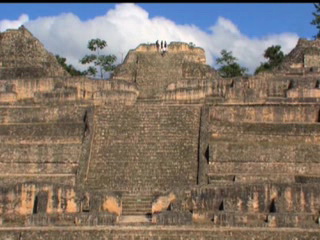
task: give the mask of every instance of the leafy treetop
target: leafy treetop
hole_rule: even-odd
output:
[[[222,77],[230,77],[243,76],[246,74],[247,70],[246,68],[242,67],[236,62],[237,60],[237,58],[232,55],[232,51],[228,52],[227,50],[223,49],[221,52],[221,57],[217,58],[216,60],[217,64],[222,65],[218,70],[218,71]]]
[[[280,64],[283,60],[285,56],[283,52],[281,50],[281,46],[279,45],[272,45],[272,46],[266,49],[264,53],[264,57],[269,60],[268,61],[264,63],[261,63],[259,67],[255,70],[255,74],[256,74],[263,71],[267,71],[271,70],[280,65]]]
[[[314,18],[311,22],[312,25],[315,25],[318,30],[317,34],[313,37],[316,39],[320,37],[320,3],[314,3],[314,6],[316,10],[312,13],[314,17]]]
[[[72,76],[76,76],[85,75],[85,72],[80,71],[76,69],[75,68],[74,66],[70,64],[68,66],[66,63],[66,58],[62,57],[59,55],[55,55],[56,58],[59,64]]]
[[[88,44],[87,48],[92,51],[97,53],[95,54],[86,55],[79,61],[83,64],[89,64],[93,62],[94,66],[89,66],[86,72],[90,75],[96,75],[98,72],[98,68],[100,74],[101,80],[103,77],[103,73],[106,72],[114,70],[115,66],[114,63],[116,60],[116,56],[114,55],[101,55],[100,50],[104,49],[107,45],[106,41],[98,38],[94,39],[91,39],[88,43]]]

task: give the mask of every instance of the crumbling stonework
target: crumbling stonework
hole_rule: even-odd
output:
[[[82,77],[69,77],[53,57],[24,27],[0,34],[0,239],[182,239],[246,240],[250,239],[315,240],[320,237],[320,144],[320,74],[317,70],[320,46],[319,41],[301,40],[277,70],[243,78],[221,78],[214,69],[205,64],[205,50],[182,43],[170,43],[166,54],[161,54],[154,44],[143,44],[129,52],[123,64],[117,67],[111,79],[98,81]]]
[[[279,68],[280,70],[285,71],[289,71],[290,73],[290,69],[300,69],[302,70],[304,68],[308,70],[313,67],[318,67],[320,66],[318,61],[319,57],[319,53],[320,41],[317,39],[313,41],[309,41],[305,39],[299,39],[296,48],[293,49],[288,55],[283,62]]]
[[[57,77],[70,76],[57,62],[54,55],[48,53],[40,41],[33,37],[31,33],[23,26],[16,30],[8,30],[4,33],[0,33],[0,79],[32,78],[47,77]]]

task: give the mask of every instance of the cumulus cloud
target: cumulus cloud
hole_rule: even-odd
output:
[[[0,31],[5,31],[7,29],[15,29],[19,27],[29,21],[29,19],[28,15],[24,14],[23,14],[17,19],[19,20],[0,20]]]
[[[103,15],[84,21],[77,16],[71,13],[67,13],[56,16],[40,17],[34,20],[29,20],[29,16],[22,14],[17,21],[4,20],[0,21],[0,30],[3,31],[8,28],[16,28],[23,24],[42,42],[49,51],[67,58],[68,62],[82,70],[86,68],[79,63],[79,59],[90,52],[86,47],[89,40],[95,38],[100,38],[107,41],[108,46],[105,50],[104,54],[115,54],[118,59],[118,64],[122,61],[129,50],[135,48],[141,43],[153,43],[157,40],[166,40],[168,43],[172,41],[192,42],[205,49],[208,64],[216,68],[215,58],[219,57],[222,48],[232,52],[242,66],[247,67],[251,74],[259,64],[264,61],[263,54],[265,49],[272,45],[281,45],[283,53],[288,53],[296,44],[299,37],[294,33],[286,33],[270,35],[260,38],[251,38],[243,34],[239,28],[231,21],[223,17],[218,17],[217,21],[209,28],[209,32],[205,32],[195,25],[180,25],[162,16],[150,18],[148,12],[135,4],[127,3],[125,4],[116,4],[115,8],[110,10]]]

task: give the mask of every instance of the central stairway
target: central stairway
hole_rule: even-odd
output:
[[[152,206],[152,195],[129,193],[130,194],[125,194],[122,198],[122,214],[123,216],[134,215],[146,215],[151,214]]]
[[[119,220],[119,224],[150,224],[151,222],[152,199],[152,195],[133,193],[128,193],[123,195],[122,200],[122,214]]]
[[[197,171],[193,171],[198,168],[198,148],[200,117],[200,106],[166,106],[158,104],[138,104],[135,106],[119,106],[116,108],[108,106],[103,106],[95,108],[93,137],[90,157],[88,161],[87,177],[85,183],[90,189],[102,189],[115,190],[123,192],[137,191],[134,189],[146,189],[154,191],[165,191],[173,186],[182,187],[196,184],[197,180]]]

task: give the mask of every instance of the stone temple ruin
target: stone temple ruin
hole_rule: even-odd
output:
[[[147,239],[157,240],[166,239],[258,240],[266,239],[283,240],[320,240],[320,40],[310,41],[301,39],[277,70],[251,77],[222,79],[206,62],[204,50],[184,43],[170,42],[166,56],[159,54],[155,44],[143,44],[128,53],[122,65],[118,66],[110,80],[92,80],[85,77],[70,77],[38,40],[25,27],[0,33],[0,239],[13,240],[44,239],[48,240]]]

